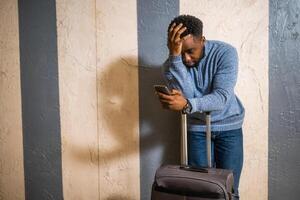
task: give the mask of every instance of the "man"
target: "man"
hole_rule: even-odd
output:
[[[172,90],[172,94],[168,95],[161,93],[157,94],[164,108],[176,111],[181,111],[188,114],[188,138],[189,164],[195,166],[207,166],[206,149],[205,120],[204,112],[210,111],[212,118],[212,161],[215,167],[233,170],[234,176],[234,198],[239,199],[238,189],[240,176],[243,164],[243,142],[242,127],[244,116],[244,109],[240,101],[234,93],[234,88],[236,84],[238,71],[238,57],[236,49],[232,46],[226,43],[219,41],[206,40],[202,33],[203,25],[200,19],[189,15],[181,15],[172,20],[168,28],[168,39],[169,57],[163,67],[164,76],[168,85]]]

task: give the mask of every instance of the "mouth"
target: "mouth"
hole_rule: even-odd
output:
[[[187,66],[192,67],[195,65],[195,62],[185,62],[184,64]]]
[[[200,59],[198,60],[189,60],[188,62],[184,60],[183,62],[186,67],[197,67],[200,61]]]

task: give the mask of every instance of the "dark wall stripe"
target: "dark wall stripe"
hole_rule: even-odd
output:
[[[270,10],[269,54],[269,63],[270,67],[269,72],[269,199],[274,200],[288,199],[289,200],[295,200],[299,199],[300,172],[300,159],[299,155],[300,149],[300,50],[300,0],[294,0],[286,1],[284,0],[269,0]]]
[[[167,57],[168,53],[166,45],[167,28],[172,18],[179,14],[179,0],[156,0],[152,1],[146,0],[137,0],[138,27],[138,52],[139,74],[139,111],[140,133],[140,171],[141,177],[140,181],[141,189],[141,200],[146,200],[150,199],[151,185],[153,181],[155,170],[163,163],[179,163],[179,134],[180,132],[179,115],[162,109],[158,100],[154,94],[153,85],[159,83],[163,82],[160,67]]]
[[[19,19],[21,82],[22,104],[23,139],[24,149],[24,159],[25,191],[26,199],[30,200],[53,199],[63,199],[62,180],[61,145],[60,132],[59,99],[58,80],[57,42],[56,25],[56,9],[55,0],[19,0]]]

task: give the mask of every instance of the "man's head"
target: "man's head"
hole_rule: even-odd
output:
[[[182,38],[188,35],[190,35],[190,37],[188,37],[183,41],[182,46],[182,50],[181,54],[183,59],[184,64],[188,67],[193,67],[197,66],[201,59],[203,55],[205,37],[204,39],[203,34],[203,24],[201,20],[193,16],[187,15],[180,15],[172,20],[168,28],[168,32],[174,23],[177,25],[182,24],[187,29],[181,34],[180,38]]]

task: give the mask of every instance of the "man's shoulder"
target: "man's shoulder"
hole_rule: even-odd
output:
[[[210,43],[211,49],[216,50],[222,51],[222,50],[224,51],[230,49],[235,49],[235,47],[233,45],[223,41],[215,40],[208,40],[209,45]]]
[[[208,40],[207,42],[208,51],[208,55],[211,57],[216,57],[214,58],[219,59],[225,55],[237,55],[237,51],[235,47],[232,45],[228,43],[222,41],[214,40]]]

